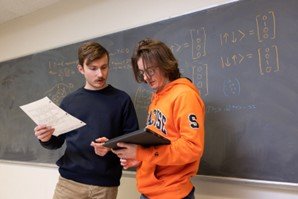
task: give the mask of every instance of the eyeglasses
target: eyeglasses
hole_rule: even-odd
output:
[[[150,77],[152,77],[155,73],[157,67],[152,67],[148,68],[144,70],[139,70],[138,72],[138,76],[143,79],[145,74]]]

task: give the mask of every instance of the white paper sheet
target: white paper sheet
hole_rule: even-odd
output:
[[[19,107],[38,125],[39,124],[45,124],[54,128],[55,128],[55,133],[54,131],[53,135],[57,136],[68,132],[86,125],[84,122],[74,117],[63,110],[54,103],[47,97],[45,97],[41,99]]]

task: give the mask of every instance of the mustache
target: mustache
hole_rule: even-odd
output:
[[[95,79],[95,81],[104,81],[106,79],[104,78],[99,78]]]

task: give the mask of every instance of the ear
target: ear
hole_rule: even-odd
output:
[[[78,64],[77,67],[78,71],[82,74],[84,75],[84,67],[82,65]]]

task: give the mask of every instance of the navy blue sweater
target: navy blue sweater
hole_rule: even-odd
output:
[[[95,154],[94,149],[90,144],[97,138],[102,137],[112,138],[138,129],[138,123],[135,110],[132,102],[128,94],[109,85],[104,89],[96,91],[81,88],[65,97],[62,102],[60,107],[67,112],[85,122],[87,125],[57,137],[53,136],[48,142],[41,142],[42,146],[49,149],[55,149],[60,148],[66,141],[66,147],[64,155],[56,162],[59,167],[60,176],[78,182],[91,185],[104,186],[119,186],[122,169],[119,158],[111,152],[102,157]]]

